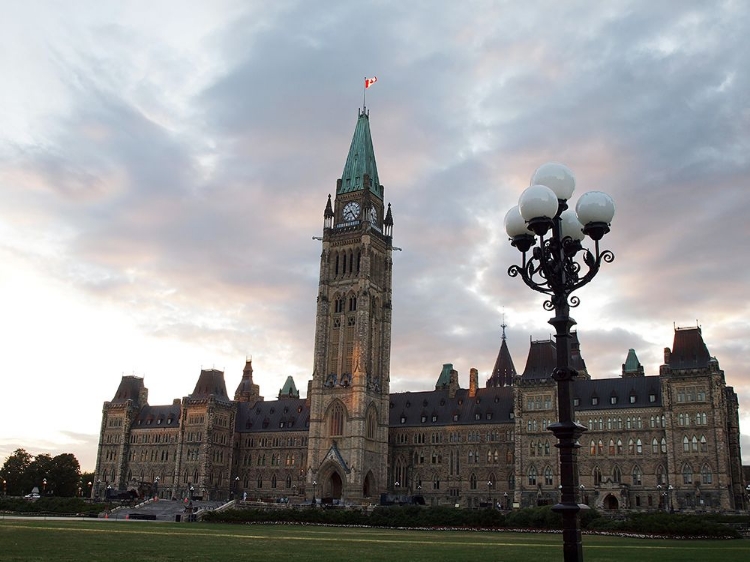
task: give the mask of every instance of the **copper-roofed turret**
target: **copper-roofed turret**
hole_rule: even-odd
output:
[[[300,394],[296,387],[296,386],[292,377],[288,376],[282,389],[280,389],[278,397],[279,400],[288,399],[298,399]]]
[[[486,388],[509,386],[513,385],[514,378],[517,374],[506,342],[505,328],[508,326],[503,322],[502,327],[502,336],[501,347],[499,352],[491,375],[486,384]]]
[[[638,359],[634,349],[630,348],[625,362],[622,366],[622,378],[645,376],[644,369]]]

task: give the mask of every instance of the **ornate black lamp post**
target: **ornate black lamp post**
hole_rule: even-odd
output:
[[[610,250],[600,251],[599,240],[607,233],[614,214],[614,203],[608,195],[595,191],[584,194],[577,203],[575,212],[568,210],[568,201],[575,188],[575,176],[565,165],[550,162],[538,168],[532,177],[531,184],[520,197],[518,206],[512,208],[505,216],[505,227],[513,246],[523,253],[522,264],[510,266],[508,273],[511,277],[520,276],[527,286],[550,297],[544,304],[544,309],[556,313],[548,322],[556,328],[556,367],[551,376],[557,381],[559,421],[548,427],[558,440],[557,446],[560,452],[561,500],[552,510],[563,515],[564,561],[583,561],[579,516],[579,511],[585,507],[576,501],[578,489],[577,450],[580,446],[578,440],[586,428],[573,420],[572,384],[578,372],[570,366],[570,350],[571,328],[577,323],[570,316],[570,308],[578,305],[581,301],[571,293],[591,281],[597,273],[602,262],[612,262],[615,256]],[[594,242],[594,253],[582,247],[581,242],[587,234]],[[575,259],[580,251],[587,270],[583,272],[581,263]],[[538,235],[539,243],[534,247]],[[526,254],[533,247],[531,255]]]

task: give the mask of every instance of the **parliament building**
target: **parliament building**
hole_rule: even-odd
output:
[[[435,365],[436,387],[420,392],[389,392],[392,308],[392,212],[379,179],[370,132],[369,113],[360,111],[342,176],[325,206],[317,303],[313,372],[304,399],[290,376],[274,400],[265,400],[253,378],[252,362],[247,361],[234,396],[228,395],[223,371],[202,370],[191,393],[166,405],[150,405],[143,378],[124,375],[112,399],[104,403],[92,497],[128,490],[164,498],[249,499],[272,501],[283,497],[296,504],[314,499],[354,505],[378,503],[382,497],[406,501],[415,497],[429,505],[492,506],[508,509],[559,502],[559,461],[554,437],[547,427],[557,419],[554,340],[532,341],[524,370],[517,373],[506,343],[505,325],[494,369],[480,382],[480,372],[471,368],[465,388],[452,364]],[[581,501],[602,510],[727,510],[744,508],[738,404],[737,396],[704,343],[700,327],[675,328],[673,346],[665,349],[659,374],[645,374],[634,350],[625,350],[620,378],[590,378],[575,333],[570,360],[579,374],[572,391],[576,418],[586,428],[578,455]]]

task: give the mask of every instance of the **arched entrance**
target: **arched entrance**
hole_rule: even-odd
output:
[[[608,494],[604,499],[603,506],[605,510],[617,510],[619,507],[619,503],[616,497],[612,494]]]
[[[375,487],[374,484],[374,479],[373,475],[371,471],[369,471],[366,476],[363,485],[363,497],[370,497]]]
[[[342,491],[342,480],[338,472],[334,471],[331,475],[328,483],[327,490],[329,492],[328,496],[335,499],[341,499]]]

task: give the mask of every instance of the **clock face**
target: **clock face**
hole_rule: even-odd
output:
[[[359,216],[360,212],[360,205],[356,202],[350,202],[345,205],[343,212],[343,219],[348,222],[356,220]]]

